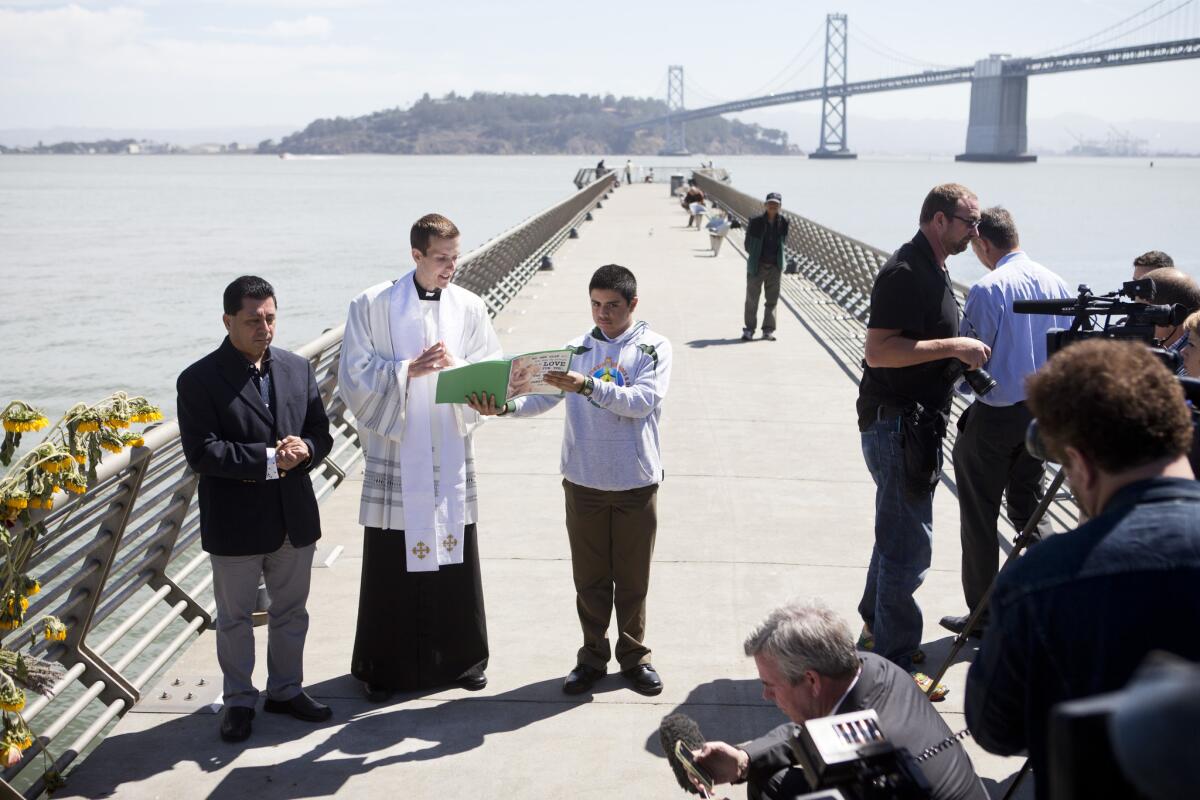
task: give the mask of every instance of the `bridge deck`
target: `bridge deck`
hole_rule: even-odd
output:
[[[660,523],[649,603],[649,638],[666,689],[657,699],[639,696],[611,675],[580,700],[559,691],[579,643],[558,473],[562,410],[535,420],[496,420],[477,439],[481,492],[480,544],[492,656],[487,690],[403,695],[385,707],[368,704],[348,674],[360,570],[361,533],[356,523],[359,482],[351,479],[323,507],[325,530],[317,561],[345,547],[330,567],[314,570],[306,664],[309,691],[334,707],[334,720],[319,727],[259,712],[253,737],[242,746],[220,742],[214,714],[167,711],[154,697],[143,701],[71,776],[60,797],[415,797],[673,797],[680,793],[656,745],[658,721],[679,708],[697,719],[709,738],[742,741],[782,721],[782,714],[762,700],[753,662],[741,655],[741,638],[768,608],[793,595],[820,596],[853,623],[871,544],[873,487],[863,464],[853,414],[856,385],[799,320],[792,300],[780,303],[779,342],[739,342],[744,273],[741,255],[728,242],[718,258],[709,258],[706,234],[683,230],[684,214],[661,185],[623,187],[555,257],[556,271],[539,273],[495,322],[507,352],[554,347],[591,326],[585,284],[596,266],[614,261],[632,267],[640,281],[640,313],[674,345],[675,367],[664,415],[665,482],[659,496]],[[935,624],[941,614],[961,611],[957,508],[949,490],[937,494],[935,563],[918,598],[926,612],[925,647],[935,668],[951,641]],[[168,672],[190,686],[198,675],[218,676],[212,634],[204,634]],[[1016,771],[1021,761],[986,756],[969,740],[966,746],[992,790]],[[953,730],[962,728],[963,662],[946,677],[952,693],[939,707]],[[265,630],[259,630],[259,680],[265,682]],[[744,797],[743,787],[725,787],[730,797]],[[195,691],[219,694],[219,682]]]

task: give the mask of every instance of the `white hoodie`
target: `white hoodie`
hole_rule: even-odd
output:
[[[576,351],[570,369],[594,378],[594,390],[590,399],[578,394],[566,395],[567,407],[560,469],[565,478],[575,484],[603,491],[621,491],[659,483],[664,479],[659,442],[659,424],[662,403],[667,391],[672,361],[670,344],[665,338],[651,331],[646,322],[638,322],[616,339],[609,342],[597,328],[566,345]],[[557,405],[564,397],[548,395],[532,395],[515,399],[513,416],[526,417],[541,414]]]

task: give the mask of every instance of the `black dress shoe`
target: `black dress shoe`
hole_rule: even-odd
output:
[[[255,715],[254,708],[239,706],[230,706],[225,709],[220,726],[220,735],[223,740],[229,742],[239,742],[248,739],[252,731],[251,721]]]
[[[657,673],[649,663],[636,666],[622,671],[622,675],[630,681],[634,690],[641,694],[649,696],[658,695],[663,689],[662,681]]]
[[[384,686],[367,682],[362,682],[362,688],[365,696],[368,701],[374,703],[383,703],[390,699],[394,693],[393,690]]]
[[[302,690],[299,694],[285,701],[267,699],[264,704],[264,712],[288,714],[303,721],[320,722],[330,719],[333,713],[330,707],[316,701],[309,696]]]
[[[583,664],[578,664],[569,674],[564,681],[563,686],[564,693],[574,695],[580,694],[588,690],[607,673],[603,670]]]
[[[970,616],[947,616],[942,618],[939,623],[944,629],[956,634],[961,634],[966,627]],[[984,627],[987,620],[980,620],[976,625],[969,635],[972,638],[983,639]]]
[[[482,670],[472,670],[459,677],[457,682],[460,687],[469,691],[479,691],[485,688],[488,682],[486,675]]]

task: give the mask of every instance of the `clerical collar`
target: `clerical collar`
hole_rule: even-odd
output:
[[[413,282],[419,299],[431,301],[440,301],[441,289],[437,288],[431,291],[425,289],[418,283],[414,272]]]

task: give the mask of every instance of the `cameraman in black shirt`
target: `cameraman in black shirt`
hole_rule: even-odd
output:
[[[859,612],[865,624],[860,643],[910,671],[922,637],[923,616],[913,596],[931,564],[932,500],[941,465],[941,442],[948,418],[952,385],[962,368],[977,369],[990,357],[990,349],[978,340],[958,336],[960,315],[945,262],[947,256],[963,252],[977,234],[981,214],[977,196],[961,184],[945,184],[933,187],[922,204],[917,235],[895,252],[878,273],[872,290],[862,379],[857,407],[864,457],[876,486],[875,542]]]

